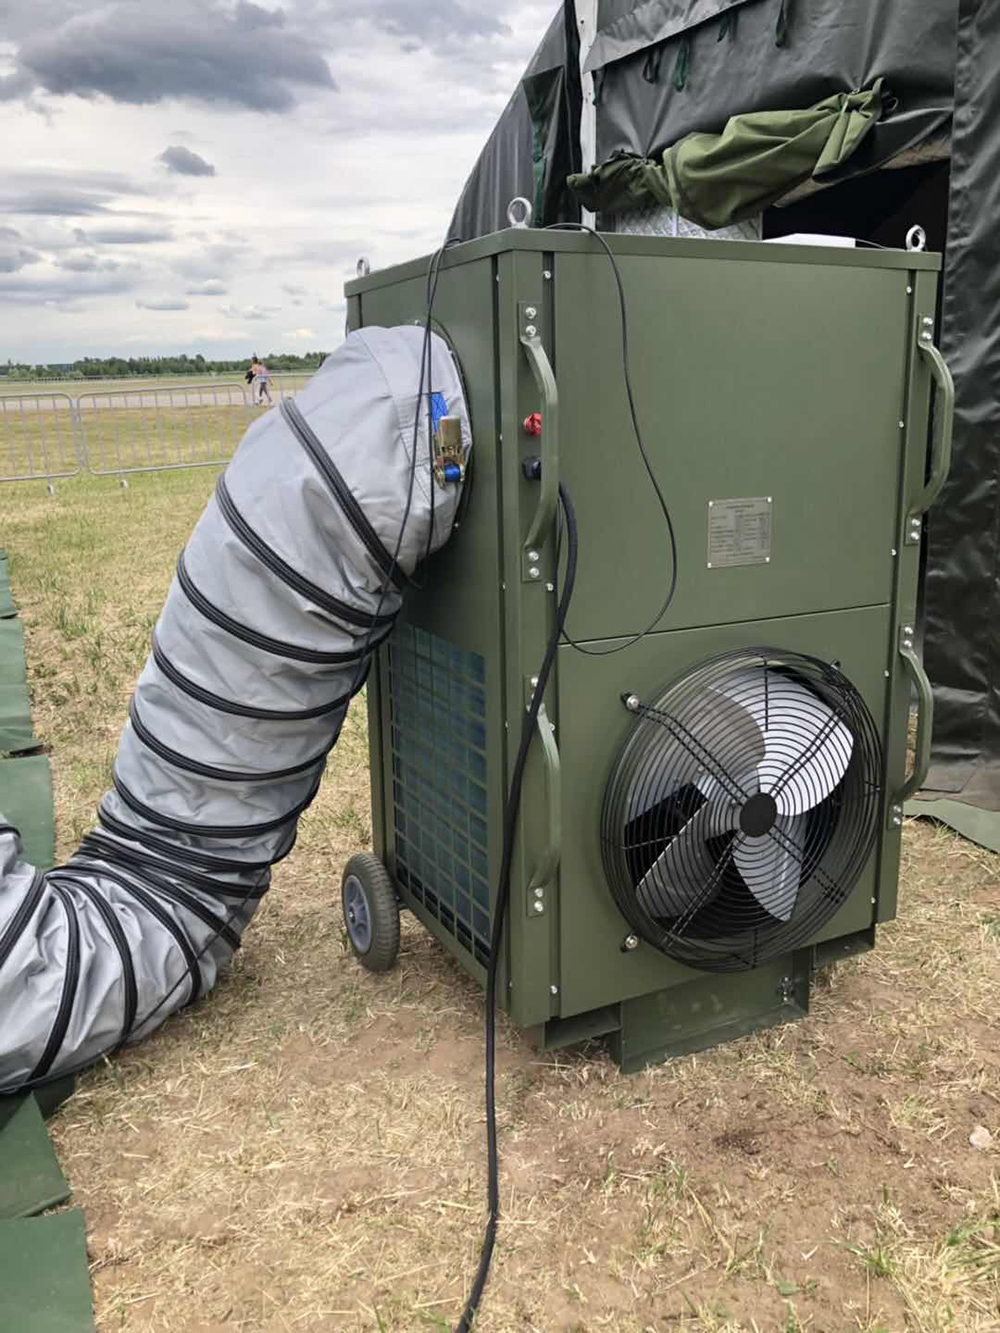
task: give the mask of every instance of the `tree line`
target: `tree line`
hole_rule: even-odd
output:
[[[250,359],[209,360],[200,354],[193,356],[182,354],[177,356],[149,357],[86,357],[70,363],[54,363],[31,365],[8,360],[6,366],[0,366],[0,374],[7,378],[21,380],[57,379],[61,380],[200,375],[207,376],[246,371]],[[326,352],[315,351],[302,353],[269,353],[263,358],[271,372],[314,371],[326,357]]]

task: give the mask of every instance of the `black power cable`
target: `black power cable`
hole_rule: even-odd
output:
[[[542,702],[558,649],[575,584],[578,553],[578,538],[575,513],[567,488],[560,483],[559,496],[567,531],[567,564],[564,582],[551,634],[525,721],[505,807],[501,864],[492,931],[485,1003],[486,1015],[486,1056],[485,1079],[488,1163],[488,1193],[489,1215],[477,1273],[455,1333],[470,1333],[489,1274],[500,1215],[499,1172],[495,1096],[495,1036],[496,990],[503,935],[509,903],[514,842],[519,817],[524,773]]]
[[[392,589],[412,507],[417,467],[422,398],[427,384],[429,443],[432,488],[434,484],[433,469],[433,417],[431,405],[431,361],[433,313],[442,261],[447,250],[460,242],[460,238],[449,237],[431,259],[427,279],[427,304],[420,372],[416,404],[406,504],[390,566],[381,587],[379,599],[359,657],[358,666],[349,694],[353,698],[363,684],[368,670],[368,660],[386,600]],[[51,1082],[74,1076],[121,1049],[128,1035],[127,1031],[120,1040],[103,1051],[53,1075],[27,1080],[13,1088],[0,1090],[3,1095],[29,1091]],[[232,929],[240,912],[262,897],[269,870],[263,872],[253,887],[262,889],[259,895],[249,894],[241,899],[194,958],[196,965]],[[174,985],[143,1018],[141,1024],[133,1023],[130,1029],[148,1024],[190,979],[190,971],[187,967]],[[429,554],[435,518],[432,489],[431,494],[431,524],[427,547]],[[61,868],[56,868],[48,874],[58,876]]]
[[[610,656],[634,646],[651,634],[664,619],[675,597],[678,579],[678,548],[673,520],[666,500],[646,449],[640,426],[631,376],[627,301],[622,276],[615,256],[604,237],[591,227],[576,223],[557,223],[544,230],[579,231],[589,235],[601,245],[609,261],[614,275],[618,293],[621,321],[623,378],[626,390],[633,431],[641,458],[662,512],[669,540],[671,567],[671,576],[666,597],[659,611],[648,627],[612,649],[597,650],[583,646],[566,633],[564,637],[566,642],[577,651],[585,655],[599,657]]]

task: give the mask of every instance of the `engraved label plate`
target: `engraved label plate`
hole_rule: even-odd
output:
[[[770,563],[772,532],[772,497],[759,497],[711,501],[708,508],[708,569]]]

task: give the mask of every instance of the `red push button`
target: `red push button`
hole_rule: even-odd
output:
[[[543,420],[541,413],[534,413],[526,418],[524,422],[524,428],[526,435],[533,437],[541,436],[542,432]]]

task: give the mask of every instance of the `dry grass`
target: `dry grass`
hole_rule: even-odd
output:
[[[973,1149],[968,1134],[984,1124],[1000,1139],[1000,861],[941,829],[913,823],[906,830],[900,922],[881,933],[879,952],[820,977],[809,1021],[626,1078],[597,1049],[540,1057],[508,1026],[502,1030],[499,1087],[505,1221],[480,1328],[486,1333],[647,1333],[986,1333],[1000,1328],[1000,1151]],[[355,713],[334,756],[328,781],[241,952],[216,992],[141,1047],[89,1075],[53,1126],[63,1164],[87,1213],[99,1328],[140,1333],[447,1330],[457,1313],[476,1259],[483,1217],[484,1169],[479,992],[422,931],[407,923],[399,969],[380,981],[361,972],[346,955],[338,902],[340,866],[369,836],[363,713]],[[54,752],[60,852],[70,852],[103,790],[127,701],[178,552],[215,479],[207,472],[138,478],[126,493],[109,481],[64,484],[51,499],[40,484],[0,495],[0,541],[9,548],[26,625],[37,729]]]

